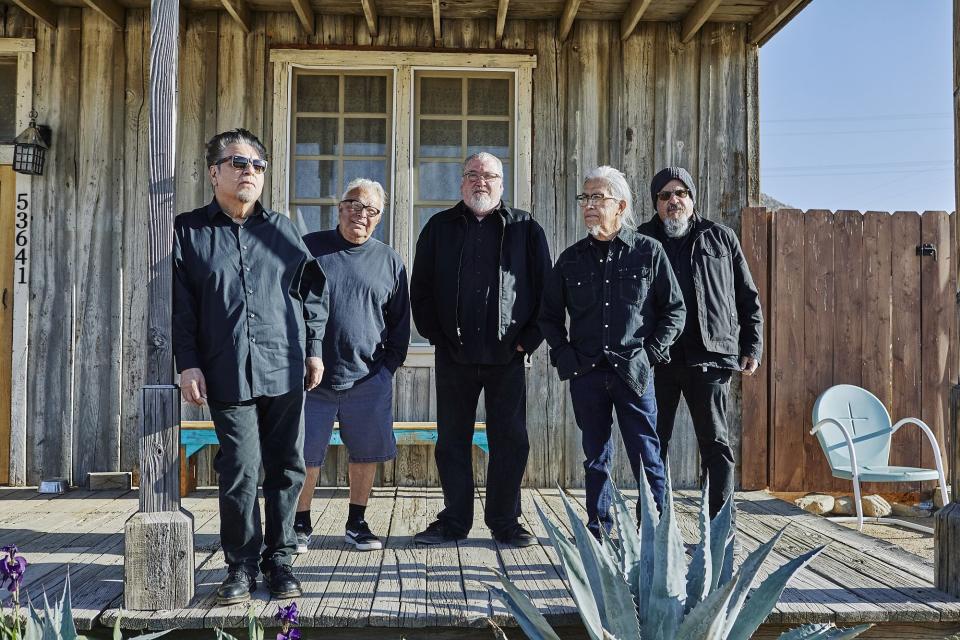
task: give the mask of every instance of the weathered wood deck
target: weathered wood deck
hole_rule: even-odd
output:
[[[495,581],[493,569],[503,571],[536,601],[554,623],[563,626],[580,624],[556,557],[534,512],[537,501],[565,520],[557,490],[523,490],[523,507],[527,522],[545,544],[520,550],[495,544],[482,523],[482,491],[477,497],[475,528],[467,541],[430,548],[416,548],[411,535],[425,526],[443,504],[439,489],[377,488],[367,511],[371,528],[386,540],[383,552],[357,552],[341,541],[348,500],[344,489],[318,489],[314,505],[315,531],[310,552],[296,558],[295,569],[306,595],[298,600],[303,628],[355,628],[403,629],[408,638],[414,629],[485,627],[487,618],[510,623],[505,611],[484,586]],[[777,562],[824,542],[831,546],[791,582],[760,637],[767,637],[782,626],[815,621],[848,625],[864,622],[882,623],[866,637],[941,638],[960,631],[960,601],[933,589],[933,566],[900,548],[802,512],[763,492],[738,494],[741,555],[754,549],[787,522],[791,524],[772,559]],[[31,489],[4,489],[0,491],[0,544],[17,544],[30,563],[25,586],[32,597],[60,592],[69,566],[77,626],[87,629],[114,624],[122,602],[123,523],[137,508],[136,492],[74,492],[58,497],[41,496]],[[195,518],[197,593],[190,609],[156,612],[123,611],[122,627],[199,629],[242,626],[248,606],[216,607],[213,592],[225,575],[219,544],[216,490],[200,490],[183,501]],[[683,533],[692,541],[696,536],[697,496],[689,492],[675,493]],[[276,608],[261,585],[252,603],[263,624],[271,627]],[[582,491],[572,492],[582,501]]]

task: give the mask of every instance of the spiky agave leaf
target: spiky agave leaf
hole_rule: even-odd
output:
[[[547,531],[553,545],[563,566],[572,595],[577,605],[578,612],[588,633],[592,640],[603,640],[603,630],[598,609],[584,569],[583,564],[576,549],[554,522],[544,512],[537,502],[535,505],[539,516]]]
[[[732,493],[726,500],[711,523],[711,533],[710,540],[712,567],[711,572],[711,585],[708,591],[712,591],[727,582],[733,576],[733,540],[735,532],[733,522],[734,501]]]
[[[78,636],[72,612],[72,598],[69,568],[68,566],[63,594],[60,605],[58,606],[59,614],[58,626],[61,640],[77,640]]]
[[[725,632],[729,634],[750,592],[752,586],[763,564],[783,534],[784,529],[780,529],[775,536],[748,555],[735,576],[737,584],[726,613],[726,619]]]
[[[637,528],[633,509],[628,506],[624,497],[615,484],[612,488],[613,499],[614,520],[617,530],[620,543],[619,556],[621,572],[625,577],[635,600],[639,604],[639,574],[641,570],[641,540]]]
[[[653,498],[651,489],[644,473],[638,477],[640,521],[640,568],[636,575],[636,586],[631,588],[639,594],[638,603],[638,616],[642,629],[649,611],[649,604],[656,557],[655,547],[656,529],[660,521],[660,515]],[[665,473],[669,482],[669,466],[665,464]]]
[[[529,598],[524,594],[503,574],[495,570],[496,574],[504,588],[502,590],[492,586],[488,587],[493,594],[498,597],[518,623],[521,628],[530,640],[560,640],[559,636],[555,633],[545,618],[536,608]]]
[[[749,598],[737,614],[733,612],[728,617],[730,624],[729,631],[726,635],[726,640],[748,640],[766,618],[779,599],[782,592],[790,578],[823,550],[826,546],[819,546],[787,562],[772,573],[751,593]]]
[[[637,638],[640,632],[635,603],[632,592],[611,555],[603,550],[600,544],[589,531],[574,509],[566,495],[561,492],[562,498],[585,572],[596,603],[603,629],[618,639]]]
[[[698,603],[703,601],[711,591],[712,581],[712,565],[710,541],[711,524],[709,514],[708,496],[709,492],[709,479],[706,480],[702,491],[699,515],[700,543],[695,547],[693,557],[688,567],[686,585],[686,592],[685,613],[689,613]]]
[[[248,636],[248,640],[264,640],[264,628],[258,619],[252,603],[248,607],[247,616]]]
[[[867,624],[845,629],[837,628],[833,623],[822,623],[820,624],[810,624],[799,627],[783,633],[779,636],[779,640],[848,640],[856,637],[863,633],[872,627],[872,624]]]
[[[676,631],[683,617],[686,592],[686,561],[682,539],[675,521],[670,476],[667,472],[662,512],[655,531],[653,549],[654,557],[653,572],[647,609],[646,619],[641,628],[641,636],[646,640],[671,640],[676,637]],[[648,488],[648,483],[644,473],[640,473],[641,485]],[[640,496],[649,495],[649,489]]]
[[[738,582],[735,578],[711,593],[701,602],[694,606],[684,618],[677,631],[675,637],[692,640],[722,640],[724,627],[726,620],[726,612],[731,596]]]

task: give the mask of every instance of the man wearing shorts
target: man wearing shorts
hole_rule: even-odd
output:
[[[350,503],[344,539],[360,550],[382,549],[382,543],[365,522],[365,511],[378,463],[396,458],[396,444],[393,433],[393,375],[405,359],[410,335],[410,310],[406,271],[399,253],[372,236],[381,218],[386,197],[382,186],[373,180],[357,179],[349,183],[338,207],[338,228],[306,235],[303,241],[321,265],[327,279],[329,315],[322,348],[325,372],[318,388],[306,394],[304,456],[307,477],[299,500],[294,526],[299,554],[307,551],[312,531],[310,505],[335,422],[339,421],[339,432],[349,454]]]

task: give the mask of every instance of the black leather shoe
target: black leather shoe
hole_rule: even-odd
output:
[[[302,596],[301,585],[299,581],[293,574],[290,566],[278,563],[270,566],[260,567],[263,572],[265,581],[272,597],[280,599],[298,597]]]
[[[246,567],[235,567],[229,569],[227,577],[218,588],[216,601],[218,605],[230,605],[249,601],[251,592],[255,591],[256,587],[256,583],[255,574],[251,573]]]
[[[516,547],[525,547],[534,545],[538,543],[538,538],[519,524],[517,524],[493,536],[500,543]]]
[[[416,534],[413,539],[414,543],[424,545],[435,545],[458,540],[466,538],[466,535],[453,531],[445,524],[441,520],[437,520],[432,523],[423,531]]]

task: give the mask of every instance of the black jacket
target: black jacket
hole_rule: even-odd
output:
[[[691,258],[697,302],[697,314],[700,332],[705,349],[713,353],[746,356],[761,360],[763,348],[763,320],[759,296],[735,232],[728,227],[698,216],[694,234]],[[662,222],[655,216],[640,226],[638,231],[658,240],[666,240]]]
[[[410,284],[410,295],[413,318],[419,333],[436,346],[462,346],[458,308],[461,258],[468,215],[473,215],[462,201],[453,207],[433,215],[419,235]],[[499,303],[497,337],[502,348],[512,352],[518,343],[530,355],[544,340],[536,321],[545,274],[550,267],[549,251],[543,229],[527,212],[502,205],[492,215],[498,216],[503,227],[499,263]]]
[[[562,252],[550,274],[544,291],[539,324],[551,349],[550,356],[562,381],[587,373],[605,360],[638,395],[645,391],[650,377],[651,366],[669,360],[669,349],[684,325],[685,311],[682,295],[661,243],[625,228],[611,241],[608,254],[604,257],[587,236]],[[568,313],[570,318],[569,335],[565,323]]]

